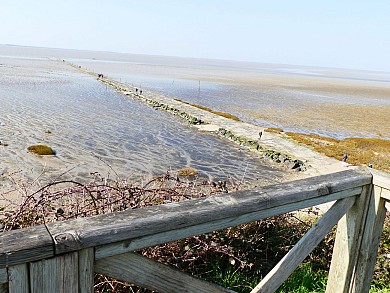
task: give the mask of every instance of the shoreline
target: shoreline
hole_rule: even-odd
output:
[[[265,156],[277,163],[284,163],[284,160],[288,160],[287,166],[293,163],[298,163],[301,172],[297,172],[297,177],[304,178],[338,172],[347,169],[338,160],[326,156],[311,149],[307,146],[297,142],[283,134],[266,132],[264,127],[257,126],[252,124],[223,117],[187,103],[152,91],[143,89],[142,94],[138,92],[136,87],[110,79],[71,63],[66,62],[71,66],[78,70],[97,78],[97,80],[111,87],[121,94],[141,101],[156,109],[163,110],[186,120],[200,131],[213,132],[245,147],[254,150],[253,145],[256,144],[256,149],[260,154]],[[349,166],[349,168],[355,168],[355,166]],[[260,140],[259,133],[262,133]]]

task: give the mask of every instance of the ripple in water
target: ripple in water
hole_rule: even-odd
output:
[[[99,172],[104,176],[115,173],[122,177],[131,178],[160,174],[187,166],[191,166],[201,171],[200,176],[214,180],[230,178],[237,182],[278,181],[286,173],[269,166],[261,158],[253,158],[246,152],[219,137],[199,132],[182,121],[164,112],[155,110],[135,100],[129,99],[100,83],[90,76],[79,73],[60,62],[53,61],[0,58],[1,63],[11,63],[18,67],[4,67],[0,80],[2,85],[0,91],[0,115],[3,125],[0,129],[0,140],[10,146],[0,146],[1,163],[0,172],[4,175],[19,171],[25,178],[47,180],[60,176],[81,181],[85,181],[91,172]],[[57,152],[57,157],[40,158],[26,152],[29,145],[41,143],[51,145]]]

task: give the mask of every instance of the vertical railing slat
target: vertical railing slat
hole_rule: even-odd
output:
[[[326,290],[327,293],[335,293],[333,292],[345,293],[350,292],[351,282],[358,256],[358,250],[360,246],[362,228],[367,212],[369,199],[371,191],[371,185],[368,185],[363,188],[362,194],[357,199],[355,204],[339,222],[337,227],[335,243],[332,258]]]
[[[78,258],[79,280],[79,292],[82,293],[93,293],[94,287],[94,258],[95,260],[94,248],[87,248],[89,249],[84,249],[78,252]]]
[[[0,271],[0,284],[5,283],[9,282],[8,281],[8,275],[7,268],[1,268]]]
[[[30,264],[31,293],[49,293],[53,292],[70,293],[78,293],[78,253],[74,252],[59,256],[50,259],[34,262]]]
[[[22,264],[18,265],[12,266],[8,268],[9,284],[9,293],[28,293],[30,292],[29,285],[29,278],[28,265],[26,264]]]
[[[358,293],[363,292],[369,292],[372,277],[375,266],[382,232],[386,213],[385,200],[381,196],[382,187],[374,186],[371,196],[366,221],[363,232],[362,244],[359,250],[359,257],[356,268],[353,283],[352,292]]]

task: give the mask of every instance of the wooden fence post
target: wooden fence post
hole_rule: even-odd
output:
[[[79,292],[82,293],[93,293],[94,289],[94,261],[95,259],[94,248],[88,248],[80,251],[79,250],[78,254],[79,284]]]
[[[370,199],[367,215],[362,237],[362,242],[359,251],[359,256],[353,280],[352,292],[357,293],[369,292],[372,277],[375,266],[382,232],[386,213],[385,200],[381,196],[382,188],[374,185]]]
[[[8,268],[9,282],[9,293],[28,293],[30,292],[29,287],[29,280],[28,265],[26,264],[22,264],[18,265],[12,266]]]
[[[1,268],[0,271],[0,293],[8,293],[8,269],[6,268]]]
[[[54,292],[63,293],[78,293],[78,252],[74,252],[52,258],[31,263],[30,264],[31,293],[50,293]]]
[[[337,228],[336,237],[326,290],[327,293],[332,293],[337,292],[344,293],[348,293],[351,286],[351,282],[358,256],[358,250],[360,246],[362,225],[364,224],[368,208],[368,202],[371,192],[371,185],[367,185],[363,187],[361,195],[357,197],[356,203],[339,222]]]

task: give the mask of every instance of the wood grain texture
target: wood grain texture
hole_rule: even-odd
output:
[[[327,285],[326,290],[327,293],[332,293],[336,292],[345,293],[350,292],[352,282],[351,282],[358,257],[361,240],[362,228],[364,224],[367,213],[371,191],[371,185],[368,185],[363,188],[363,192],[357,199],[355,204],[339,222],[337,227],[335,243],[333,251],[332,258]]]
[[[54,251],[53,242],[51,237],[44,225],[7,232],[0,233],[0,268],[28,262],[50,257],[54,255]]]
[[[78,293],[78,253],[75,252],[36,262],[30,264],[30,273],[31,293],[50,293],[54,292],[63,293]]]
[[[355,198],[352,197],[343,199],[336,202],[322,217],[281,260],[263,279],[251,292],[256,293],[260,292],[264,293],[271,292],[275,292],[300,264],[316,247],[329,232],[353,205],[355,201]]]
[[[234,292],[211,283],[197,279],[191,276],[165,265],[161,264],[150,259],[134,253],[126,253],[128,254],[119,255],[101,260],[96,261],[95,272],[124,281],[139,285],[141,287],[168,293],[181,292],[207,293],[214,292]]]
[[[380,192],[381,196],[381,197],[387,201],[390,201],[390,190],[383,188],[382,187]]]
[[[286,205],[321,197],[325,198],[334,193],[372,183],[372,174],[364,170],[349,170],[343,172],[284,183],[282,184],[205,198],[176,203],[97,216],[84,219],[51,223],[47,225],[55,241],[55,248],[56,254],[63,253],[89,247],[121,241],[188,227],[214,221],[242,216],[246,214],[263,211],[272,208],[280,208]]]
[[[93,293],[94,291],[94,260],[95,258],[94,253],[94,249],[92,248],[87,248],[89,249],[84,249],[78,252],[78,258],[79,280],[79,292],[82,293]]]
[[[277,215],[305,208],[321,204],[329,201],[333,201],[357,195],[363,191],[361,187],[351,189],[334,193],[325,198],[323,197],[311,199],[285,205],[280,207],[272,208],[239,216],[216,221],[212,221],[192,226],[186,228],[178,229],[146,236],[121,242],[96,247],[95,254],[96,259],[100,259],[122,253],[134,251],[144,248],[172,241],[186,238],[191,236],[209,232],[258,220]]]
[[[390,190],[390,174],[380,171],[372,169],[370,169],[370,171],[373,175],[373,184],[380,187]]]
[[[30,293],[28,265],[26,264],[21,264],[19,265],[12,266],[8,268],[9,276],[9,293]]]
[[[363,231],[362,240],[359,250],[359,256],[353,280],[352,292],[358,293],[369,292],[372,276],[374,271],[381,237],[386,214],[385,201],[381,196],[381,188],[377,186],[374,186],[373,192],[370,197],[369,207]]]
[[[8,281],[8,273],[6,268],[2,268],[1,270],[0,268],[0,284],[3,283],[7,283]]]

